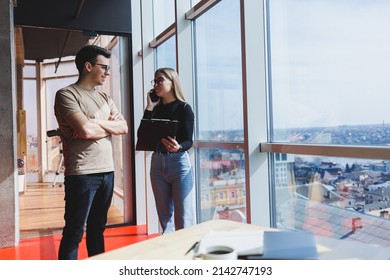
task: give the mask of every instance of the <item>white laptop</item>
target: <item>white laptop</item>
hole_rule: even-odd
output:
[[[314,234],[310,232],[298,231],[265,231],[263,238],[263,254],[262,259],[317,259],[319,258],[315,239]]]

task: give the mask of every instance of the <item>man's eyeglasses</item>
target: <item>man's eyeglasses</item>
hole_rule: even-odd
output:
[[[154,86],[161,84],[165,81],[165,78],[164,77],[160,77],[156,79],[154,79],[151,81],[151,85]]]
[[[106,75],[110,69],[110,66],[105,64],[96,63],[96,65],[100,65],[102,68],[103,69],[104,69]]]

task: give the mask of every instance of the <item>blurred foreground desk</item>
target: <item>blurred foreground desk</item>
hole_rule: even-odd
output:
[[[144,241],[95,256],[89,259],[94,260],[128,260],[132,259],[137,260],[189,260],[194,256],[192,251],[186,255],[185,254],[192,245],[210,231],[235,231],[258,230],[276,230],[254,225],[241,223],[225,220],[214,220],[206,222],[162,236],[156,237],[152,239]],[[316,237],[317,247],[319,255],[319,259],[328,260],[336,259],[347,260],[359,259],[368,260],[390,259],[390,249],[372,245],[360,243],[352,241],[334,239],[322,237]]]

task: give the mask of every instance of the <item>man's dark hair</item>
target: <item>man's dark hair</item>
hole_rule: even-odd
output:
[[[94,65],[96,64],[97,58],[98,55],[102,55],[107,58],[111,58],[111,52],[106,49],[103,48],[95,45],[87,45],[79,50],[77,54],[76,53],[75,62],[76,66],[80,74],[82,73],[84,66],[86,62],[89,62]]]

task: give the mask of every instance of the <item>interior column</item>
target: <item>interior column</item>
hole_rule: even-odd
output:
[[[15,54],[13,14],[13,2],[8,0],[0,0],[0,48],[1,52],[0,59],[0,71],[2,75],[0,81],[0,91],[1,95],[0,110],[0,137],[1,141],[0,158],[0,248],[16,246],[19,241],[19,224],[18,201],[18,186],[17,182],[18,178],[17,157],[16,101],[15,78]]]

